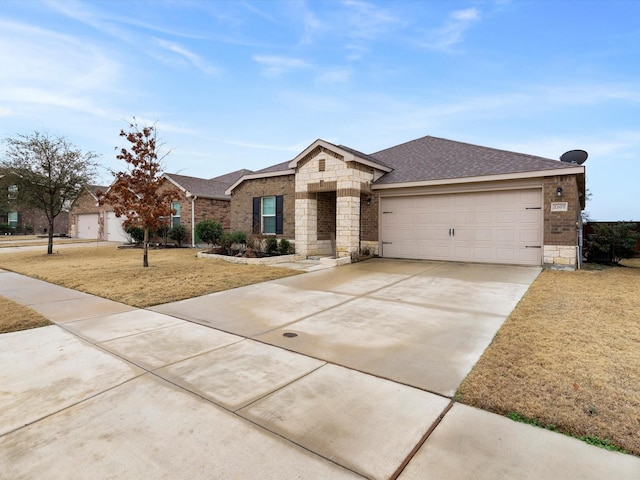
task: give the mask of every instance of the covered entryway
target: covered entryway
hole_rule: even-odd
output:
[[[80,239],[86,239],[97,240],[99,237],[99,215],[96,213],[91,213],[89,214],[81,214],[77,215],[77,232],[76,236]]]
[[[105,229],[106,231],[105,240],[111,241],[130,242],[130,237],[126,233],[123,228],[122,223],[123,219],[116,217],[115,212],[106,212]]]
[[[542,191],[538,188],[466,193],[381,197],[381,257],[402,258],[528,265],[542,265],[543,226],[542,211]]]

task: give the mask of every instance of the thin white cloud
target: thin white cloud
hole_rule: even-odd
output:
[[[251,58],[263,68],[263,74],[268,77],[274,78],[293,71],[306,68],[310,66],[306,61],[298,58],[272,55],[255,55]]]
[[[377,6],[371,3],[359,0],[345,0],[341,3],[347,8],[346,19],[348,27],[345,32],[347,36],[364,39],[373,39],[386,32],[388,28],[397,26],[401,24],[401,20],[386,9]]]
[[[157,44],[162,48],[182,58],[207,75],[216,75],[220,70],[211,65],[201,57],[182,46],[174,42],[160,39],[156,39]]]
[[[348,83],[350,80],[353,72],[347,68],[335,68],[323,70],[321,74],[318,76],[317,81],[319,83],[327,84],[344,83]]]
[[[0,107],[0,117],[7,117],[12,115],[12,111],[10,108],[6,107]]]
[[[444,25],[429,32],[425,40],[421,42],[421,46],[427,48],[441,51],[450,52],[454,46],[458,44],[462,41],[464,33],[474,24],[480,20],[480,11],[474,7],[462,10],[458,10],[451,13]]]

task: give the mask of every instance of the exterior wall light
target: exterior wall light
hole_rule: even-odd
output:
[[[558,187],[556,190],[556,196],[558,197],[562,197],[563,193],[563,191],[562,187]]]
[[[367,207],[368,206],[370,206],[372,202],[372,198],[370,195],[366,200]]]

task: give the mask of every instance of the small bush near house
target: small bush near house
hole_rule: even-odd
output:
[[[585,252],[588,260],[595,262],[604,262],[612,264],[618,264],[620,260],[633,257],[636,252],[637,242],[640,236],[635,230],[637,224],[625,222],[621,222],[616,224],[594,224],[594,233],[588,235],[585,244]]]
[[[201,241],[205,242],[209,245],[214,245],[218,243],[220,239],[223,234],[223,229],[222,225],[218,222],[209,218],[208,220],[203,220],[197,223],[195,229],[196,233]]]
[[[155,232],[157,237],[159,237],[162,241],[162,243],[165,247],[167,244],[168,236],[170,229],[171,228],[167,225],[164,225],[160,226],[156,232]]]
[[[144,229],[140,227],[133,226],[125,227],[125,232],[131,239],[137,245],[141,244],[144,240]]]
[[[186,229],[183,225],[178,225],[171,228],[169,232],[169,238],[174,241],[175,241],[178,247],[181,247],[183,243],[188,239],[188,233]]]
[[[282,255],[286,255],[290,253],[291,249],[291,244],[288,240],[283,238],[280,241],[278,249],[280,254]]]
[[[270,254],[275,254],[278,250],[278,240],[275,238],[271,237],[266,239],[265,246],[265,253]]]
[[[232,243],[237,244],[246,245],[247,243],[247,235],[245,232],[239,231],[235,231],[231,233],[231,239]]]

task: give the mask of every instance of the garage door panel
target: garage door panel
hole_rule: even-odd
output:
[[[99,216],[96,212],[91,214],[79,214],[77,218],[77,229],[76,236],[81,239],[88,239],[97,240],[99,235],[98,230],[98,220]]]
[[[446,194],[381,198],[382,211],[393,211],[390,215],[383,214],[381,221],[382,242],[394,240],[394,245],[383,245],[383,256],[407,258],[541,265],[541,248],[526,248],[542,246],[542,197],[540,189],[519,190],[454,194]],[[401,238],[406,241],[399,244]]]

